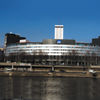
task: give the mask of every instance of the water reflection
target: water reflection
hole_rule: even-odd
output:
[[[58,94],[61,94],[61,86],[62,84],[61,79],[57,78],[47,78],[43,83],[44,86],[42,94],[43,98],[42,96],[42,100],[61,100],[61,95]]]
[[[99,86],[100,82],[100,79],[96,79],[80,78],[70,78],[52,77],[19,77],[0,77],[0,100],[21,100],[19,99],[26,100],[99,100],[100,96],[99,95],[100,90]]]

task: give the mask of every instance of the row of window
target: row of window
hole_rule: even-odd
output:
[[[98,47],[90,46],[86,46],[72,45],[61,45],[63,46],[59,45],[18,45],[14,46],[12,45],[7,47],[8,48],[17,48],[15,47],[20,48],[84,48],[82,49],[86,48],[90,48],[91,49],[96,48]]]
[[[89,46],[85,46],[71,45],[15,45],[17,46],[9,45],[11,46],[7,46],[6,50],[6,54],[17,52],[28,52],[26,53],[30,52],[28,53],[39,52],[46,52],[50,54],[63,54],[69,52],[73,51],[71,50],[76,50],[76,52],[81,53],[79,54],[84,53],[88,53],[86,52],[91,53],[95,53],[99,55],[100,55],[100,47]]]
[[[37,52],[54,52],[54,51],[58,52],[62,52],[71,51],[75,50],[76,52],[80,52],[78,51],[83,52],[87,52],[85,51],[92,52],[100,52],[100,50],[90,49],[92,50],[88,49],[25,49],[21,48],[23,49],[19,48],[15,48],[17,49],[6,49],[6,52],[10,52],[17,51],[22,52],[26,51]]]

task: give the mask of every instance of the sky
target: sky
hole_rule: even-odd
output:
[[[54,25],[64,25],[64,39],[74,39],[79,42],[91,42],[91,39],[100,36],[100,0],[0,0],[0,46],[3,45],[5,32],[6,33],[8,32],[12,32],[18,34],[22,36],[27,37],[27,39],[34,42],[35,41],[41,41],[44,39],[53,39],[54,37]]]

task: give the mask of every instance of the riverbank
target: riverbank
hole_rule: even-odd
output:
[[[91,73],[84,71],[85,72],[80,71],[80,72],[73,71],[71,72],[0,72],[0,76],[4,76],[2,77],[6,76],[15,77],[26,77],[39,76],[44,76],[57,77],[78,77],[91,78],[100,78],[100,72],[96,72],[96,76],[95,76]]]
[[[100,66],[69,66],[57,65],[53,66],[55,65],[38,65],[24,64],[20,63],[22,64],[10,63],[0,63],[0,76],[4,76],[17,77],[15,76],[20,77],[18,76],[24,77],[39,76],[43,76],[58,77],[79,77],[94,78],[100,78]]]

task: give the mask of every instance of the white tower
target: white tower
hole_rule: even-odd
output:
[[[63,27],[65,26],[61,25],[55,25],[55,39],[63,39]]]

